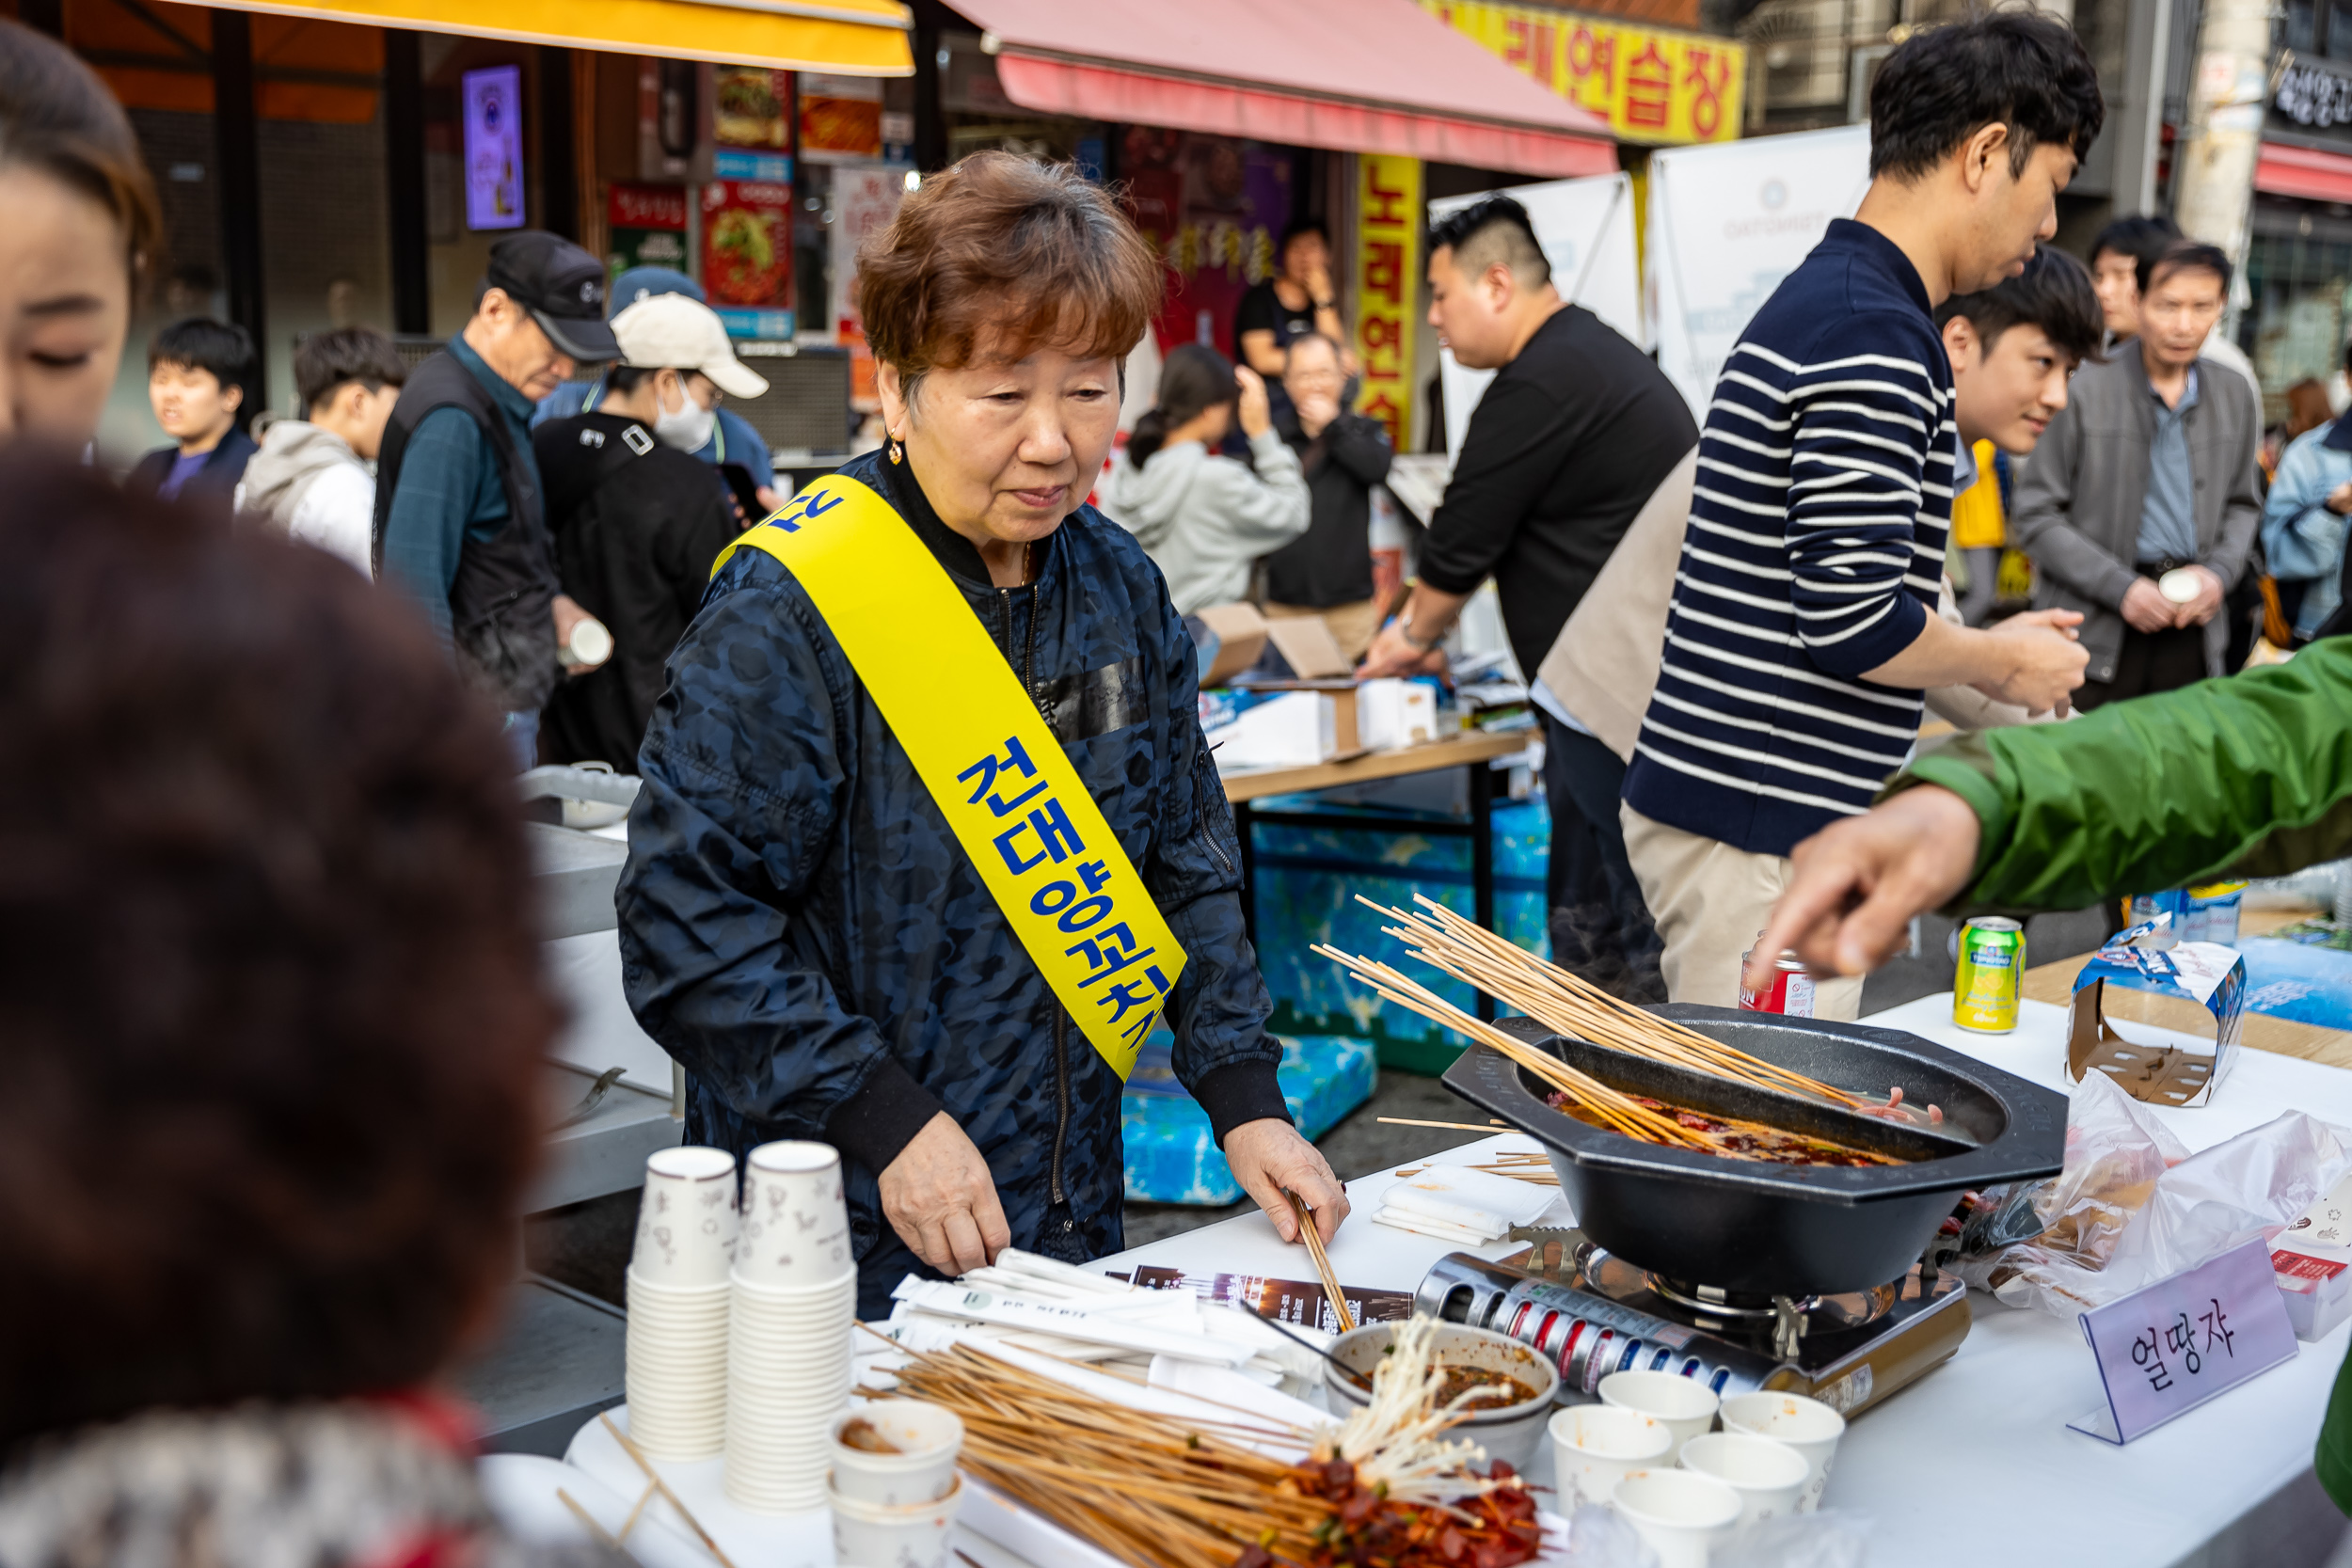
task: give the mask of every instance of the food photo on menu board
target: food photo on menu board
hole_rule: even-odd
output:
[[[710,305],[723,312],[729,308],[763,312],[784,312],[791,307],[791,187],[760,181],[715,181],[704,186],[702,216],[704,279]]]
[[[784,151],[790,148],[793,93],[790,72],[761,68],[723,66],[713,70],[714,139],[721,146]]]

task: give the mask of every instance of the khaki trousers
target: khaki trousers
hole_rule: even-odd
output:
[[[1378,629],[1378,618],[1374,601],[1364,600],[1320,610],[1268,602],[1263,606],[1263,613],[1269,619],[1321,617],[1342,652],[1352,663],[1361,659]]]
[[[1671,1002],[1737,1007],[1742,957],[1754,944],[1790,876],[1790,862],[1784,857],[1753,853],[1655,821],[1621,803],[1620,816],[1628,855],[1662,942],[1661,969]],[[1851,1022],[1858,1017],[1863,980],[1851,977],[1817,981],[1816,1017]]]

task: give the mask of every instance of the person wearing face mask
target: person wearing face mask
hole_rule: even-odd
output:
[[[604,376],[604,395],[596,409],[539,425],[532,440],[545,483],[557,575],[564,592],[611,630],[614,653],[602,667],[558,685],[542,713],[538,753],[547,763],[600,760],[632,773],[645,725],[663,689],[665,662],[699,605],[716,557],[739,529],[716,469],[691,456],[710,439],[719,392],[750,398],[765,392],[767,382],[735,357],[717,314],[688,297],[672,294],[648,297],[612,319],[623,359]]]
[[[841,1151],[862,1314],[882,1314],[905,1275],[959,1275],[1015,1245],[1074,1263],[1122,1246],[1121,1084],[1155,1020],[1173,1029],[1173,1071],[1202,1107],[1234,1176],[1293,1241],[1293,1191],[1327,1237],[1348,1212],[1345,1193],[1283,1108],[1267,996],[1242,923],[1238,839],[1198,718],[1195,651],[1161,577],[1135,537],[1085,503],[1117,430],[1120,366],[1161,303],[1162,268],[1112,198],[1073,169],[990,150],[927,178],[858,257],[859,310],[875,355],[886,445],[813,484],[729,548],[679,646],[638,756],[642,775],[616,904],[626,991],[640,1023],[686,1069],[688,1140],[744,1152],[771,1139],[820,1139]]]
[[[89,68],[56,41],[11,21],[0,20],[0,209],[10,217],[0,232],[0,440],[36,440],[75,455],[88,454],[125,347],[135,292],[158,257],[163,225],[155,191],[124,112]]]

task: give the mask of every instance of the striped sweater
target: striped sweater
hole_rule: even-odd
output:
[[[1922,693],[1861,679],[1915,641],[1936,601],[1954,487],[1953,380],[1917,271],[1893,244],[1869,227],[1841,219],[1758,311],[1726,362],[1705,420],[1691,520],[1677,572],[1661,672],[1625,782],[1625,801],[1646,817],[1752,852],[1780,855],[1838,816],[1859,813],[1911,751],[1922,715]]]

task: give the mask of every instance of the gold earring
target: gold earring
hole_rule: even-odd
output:
[[[904,448],[895,435],[890,437],[887,449],[888,461],[895,466],[903,462]]]

